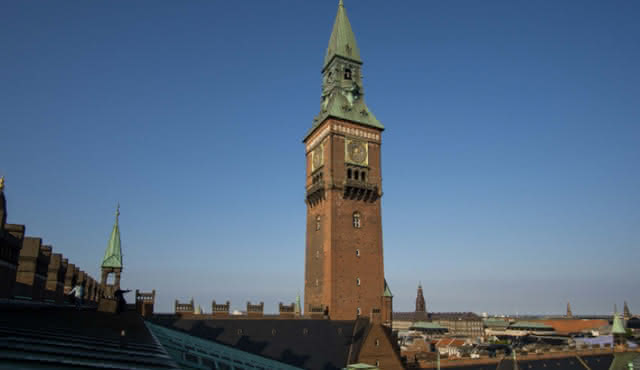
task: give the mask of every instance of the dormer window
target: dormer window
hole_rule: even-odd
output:
[[[344,76],[345,80],[351,80],[352,78],[352,74],[351,70],[347,68],[344,72]]]

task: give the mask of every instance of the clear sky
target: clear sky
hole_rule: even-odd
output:
[[[243,308],[247,301],[264,301],[268,311],[276,311],[278,301],[291,302],[303,291],[305,225],[303,137],[320,108],[321,67],[339,1],[2,1],[0,7],[0,174],[5,176],[10,222],[25,224],[29,235],[38,236],[97,278],[118,202],[121,206],[121,229],[124,257],[123,287],[157,291],[159,311],[172,311],[173,300],[193,297],[209,312],[211,300],[232,300],[232,308]],[[394,294],[395,310],[413,310],[417,284],[422,281],[429,310],[446,311],[563,313],[569,300],[575,313],[611,313],[613,305],[628,301],[632,311],[640,312],[640,39],[640,1],[400,1],[344,0],[361,51],[366,102],[386,128],[383,137],[383,225],[386,277]]]

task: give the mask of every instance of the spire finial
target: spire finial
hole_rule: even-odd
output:
[[[344,7],[343,0],[339,0],[339,7]]]
[[[0,191],[3,191],[4,187],[4,176],[0,177]]]
[[[116,223],[118,223],[118,221],[120,213],[119,208],[120,210],[120,205],[118,201],[117,205],[116,214],[115,212],[116,219]]]

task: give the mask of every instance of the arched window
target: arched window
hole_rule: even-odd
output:
[[[354,212],[353,215],[353,227],[356,228],[361,228],[361,216],[359,212]]]
[[[359,306],[357,309],[357,316],[360,316],[361,314],[361,309]]]
[[[361,282],[359,278],[356,278],[356,285],[359,286],[360,286]]]
[[[352,79],[351,70],[347,68],[348,69],[345,69],[344,73],[344,77],[346,80],[350,80]]]
[[[320,230],[321,226],[321,218],[318,214],[316,217],[316,230]]]
[[[359,176],[359,171],[354,171],[354,179],[357,180],[358,180]]]
[[[352,177],[352,170],[350,169],[348,169],[347,174],[348,179],[351,179]]]
[[[356,249],[356,256],[359,257],[360,255],[360,250],[358,249]]]

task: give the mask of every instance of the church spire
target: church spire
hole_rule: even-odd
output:
[[[426,312],[426,306],[425,299],[423,295],[423,291],[421,283],[419,283],[417,293],[416,302],[416,306],[415,311],[418,312]]]
[[[116,268],[122,268],[122,259],[121,244],[119,228],[119,217],[120,213],[119,210],[120,206],[118,204],[115,216],[115,222],[112,231],[110,239],[103,259],[102,266],[103,268],[107,267]]]
[[[329,64],[334,56],[339,56],[361,64],[360,53],[356,43],[355,36],[353,32],[342,0],[340,0],[336,17],[329,42],[324,62],[323,69]]]
[[[630,310],[626,301],[624,302],[623,313],[625,320],[629,320],[627,319],[631,318],[631,314]]]
[[[323,78],[321,104],[321,111],[314,119],[313,127],[306,135],[305,139],[323,122],[330,117],[348,121],[384,131],[384,126],[379,122],[367,106],[364,100],[364,90],[361,70],[362,62],[355,38],[342,1],[340,1],[337,14],[329,42],[322,70]]]
[[[571,318],[573,317],[570,303],[571,302],[567,302],[566,317]]]

